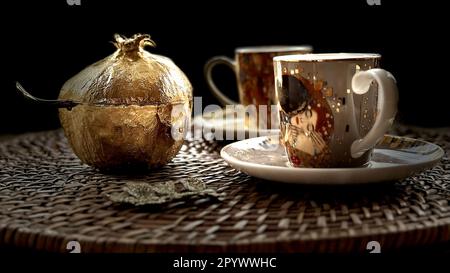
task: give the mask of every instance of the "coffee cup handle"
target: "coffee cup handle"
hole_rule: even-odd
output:
[[[355,74],[352,79],[352,88],[354,93],[361,94],[367,93],[373,80],[378,84],[378,92],[377,115],[373,126],[367,134],[363,138],[354,141],[351,146],[351,154],[353,158],[357,158],[363,155],[367,150],[372,149],[383,136],[393,123],[397,111],[398,95],[398,91],[395,78],[391,73],[385,70],[376,68],[365,71],[362,71]]]
[[[228,97],[222,92],[221,92],[215,84],[212,77],[212,71],[215,65],[223,64],[229,67],[230,67],[235,73],[236,69],[235,61],[227,57],[223,56],[216,56],[206,62],[204,69],[204,74],[208,85],[213,94],[219,101],[223,106],[230,105],[239,104]]]

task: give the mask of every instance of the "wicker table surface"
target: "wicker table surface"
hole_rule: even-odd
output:
[[[446,242],[450,241],[450,129],[430,130],[399,127],[397,134],[424,139],[438,144],[446,150],[446,155],[438,166],[408,179],[385,184],[345,187],[330,187],[287,185],[252,178],[229,167],[219,156],[220,144],[206,141],[187,141],[173,162],[161,169],[148,174],[131,176],[102,174],[80,162],[72,153],[61,130],[22,135],[0,142],[0,245],[23,247],[40,250],[67,252],[66,243],[73,240],[79,241],[83,252],[219,252],[228,251],[245,252],[249,251],[280,252],[342,252],[365,251],[367,242],[374,240],[379,242],[383,250],[402,248]],[[190,176],[199,177],[211,187],[227,194],[222,201],[204,198],[196,201],[179,202],[160,207],[140,208],[112,204],[104,195],[120,191],[124,183],[131,181],[152,182],[181,179]]]

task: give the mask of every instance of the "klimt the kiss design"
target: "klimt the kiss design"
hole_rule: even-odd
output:
[[[385,132],[395,116],[397,99],[397,92],[394,79],[390,73],[378,68],[381,55],[375,54],[312,54],[274,57],[275,69],[276,89],[279,105],[280,126],[281,132],[280,137],[281,143],[285,148],[292,165],[298,167],[348,167],[364,165],[369,160],[371,149]],[[379,116],[379,120],[377,125],[377,116],[378,108],[385,113]],[[370,138],[362,142],[366,135]],[[365,85],[359,89],[359,85]]]

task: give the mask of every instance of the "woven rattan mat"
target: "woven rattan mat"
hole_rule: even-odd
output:
[[[66,252],[66,243],[72,240],[79,241],[82,252],[162,252],[211,251],[316,252],[320,251],[335,252],[365,251],[367,242],[374,240],[379,242],[383,250],[450,241],[450,161],[448,157],[450,146],[450,137],[447,131],[412,129],[401,127],[396,133],[435,142],[445,149],[446,155],[440,164],[431,170],[402,181],[375,185],[344,187],[310,187],[280,184],[255,179],[230,168],[219,156],[220,145],[214,142],[200,141],[188,141],[173,162],[161,169],[148,174],[131,177],[102,174],[80,162],[72,153],[61,130],[23,135],[0,143],[0,245],[31,248],[41,250]],[[223,201],[207,199],[170,204],[162,207],[139,208],[112,204],[103,194],[120,191],[126,181],[141,181],[150,182],[189,177],[199,177],[211,187],[227,194]]]

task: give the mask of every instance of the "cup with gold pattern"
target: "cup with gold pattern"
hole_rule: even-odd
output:
[[[314,167],[323,168],[364,166],[370,159],[371,153],[378,140],[383,137],[395,118],[397,109],[398,93],[395,78],[387,71],[379,68],[381,55],[375,54],[346,53],[335,53],[331,54],[311,54],[280,56],[274,58],[275,87],[278,104],[280,123],[280,141],[284,146],[291,165],[295,167]]]
[[[268,108],[267,116],[263,117],[267,122],[267,128],[278,128],[278,124],[270,124],[270,111],[271,105],[276,105],[275,97],[273,67],[273,57],[281,55],[299,54],[303,54],[312,52],[312,47],[306,45],[302,46],[266,46],[246,47],[236,48],[234,60],[224,56],[218,56],[211,59],[205,64],[205,77],[211,91],[223,106],[230,105],[241,104],[245,106],[254,105],[258,108],[258,113],[260,105]],[[236,76],[239,95],[239,102],[233,101],[226,92],[222,92],[215,84],[212,77],[212,71],[215,66],[220,64],[225,65],[229,67],[235,72]]]

